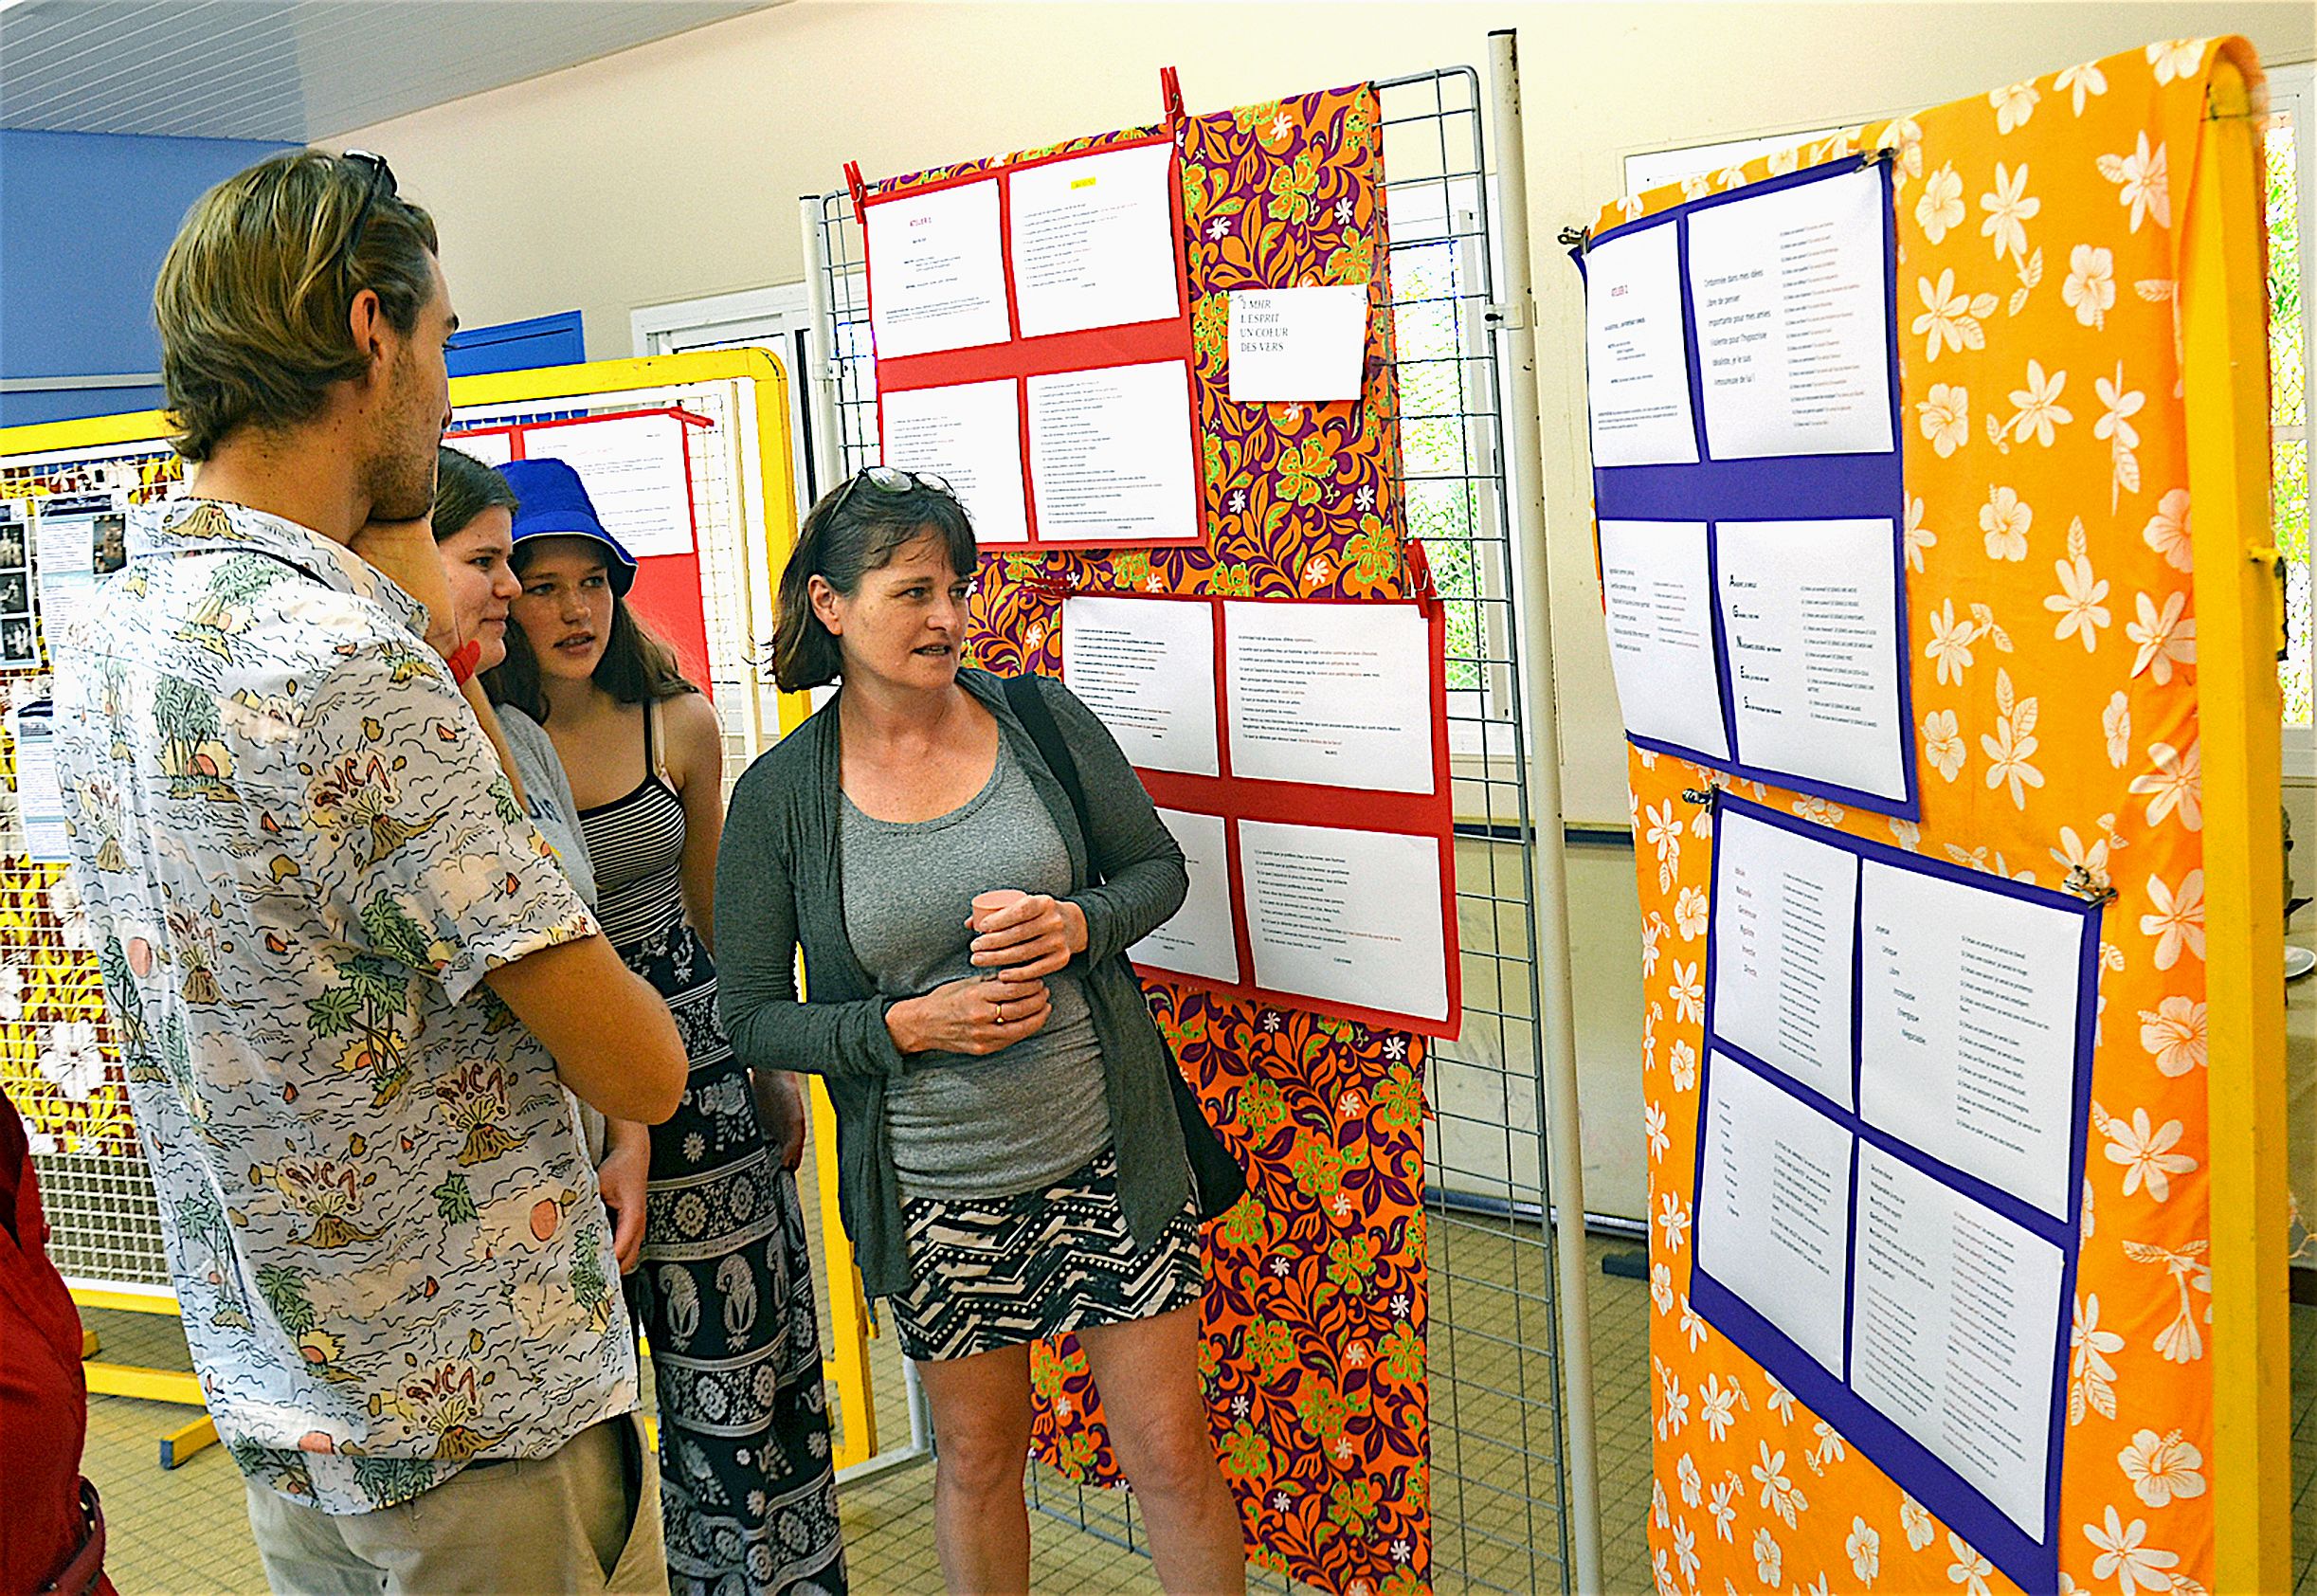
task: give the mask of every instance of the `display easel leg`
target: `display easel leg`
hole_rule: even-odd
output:
[[[2291,1545],[2287,1231],[2282,840],[2275,807],[2281,786],[2281,691],[2274,665],[2280,608],[2269,511],[2269,445],[2258,131],[2251,93],[2237,66],[2223,58],[2214,66],[2182,257],[2181,297],[2199,645],[2206,895],[2210,1177],[2216,1588],[2225,1596],[2289,1589]]]
[[[1518,562],[1522,702],[1529,729],[1529,825],[1535,875],[1533,930],[1547,1092],[1545,1104],[1556,1269],[1557,1315],[1566,1438],[1566,1537],[1573,1587],[1586,1596],[1602,1591],[1599,1470],[1589,1333],[1589,1296],[1559,748],[1556,719],[1549,569],[1544,513],[1533,303],[1516,35],[1510,28],[1491,33],[1491,118],[1505,274],[1495,305],[1507,388],[1504,421],[1511,469],[1511,531]]]

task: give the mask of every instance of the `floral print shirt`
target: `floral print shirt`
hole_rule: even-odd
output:
[[[194,1361],[220,1434],[251,1478],[333,1513],[360,1513],[409,1500],[477,1457],[544,1457],[586,1426],[637,1406],[637,1370],[601,1200],[552,1060],[480,981],[489,969],[597,930],[512,791],[442,662],[421,641],[425,608],[353,554],[299,525],[238,506],[186,499],[137,512],[130,561],[55,649],[59,771],[73,835],[72,873],[86,908]]]

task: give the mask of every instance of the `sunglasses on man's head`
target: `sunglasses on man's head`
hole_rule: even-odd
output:
[[[829,512],[832,517],[842,508],[854,492],[864,484],[886,496],[898,497],[919,488],[934,491],[954,499],[955,492],[944,479],[932,473],[914,473],[896,467],[880,464],[864,468],[850,479],[840,492]]]
[[[367,175],[366,190],[340,253],[343,260],[352,266],[369,217],[382,191],[389,199],[397,196],[397,183],[389,166],[383,157],[370,152],[350,150],[343,153],[341,159],[363,170]]]

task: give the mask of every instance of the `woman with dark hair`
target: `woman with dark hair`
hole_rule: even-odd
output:
[[[516,495],[498,471],[452,445],[439,449],[436,498],[430,523],[461,636],[475,640],[480,650],[477,669],[489,672],[507,657],[510,604],[522,590],[510,564]],[[575,889],[591,910],[597,906],[595,885],[569,782],[552,743],[535,719],[513,704],[497,705],[498,746],[527,813],[548,842]],[[613,1252],[624,1275],[636,1268],[645,1218],[649,1146],[647,1127],[637,1121],[611,1119],[574,1097],[581,1128],[604,1203],[613,1213]]]
[[[803,1154],[805,1114],[795,1077],[777,1070],[750,1071],[733,1055],[717,1022],[713,938],[716,848],[723,823],[721,729],[711,705],[625,603],[637,565],[601,523],[576,472],[563,461],[532,458],[503,468],[520,504],[513,519],[511,563],[519,580],[505,662],[485,680],[494,699],[541,723],[568,775],[598,892],[598,918],[616,950],[665,997],[690,1047],[689,1085],[673,1118],[651,1129],[648,1220],[631,1297],[650,1345],[660,1414],[663,1514],[672,1591],[758,1596],[834,1596],[846,1588],[806,1232],[792,1175]]]
[[[870,1295],[887,1297],[902,1350],[917,1366],[939,1440],[934,1492],[937,1551],[951,1592],[1026,1592],[1029,1551],[1023,1472],[1031,1431],[1029,1343],[1075,1331],[1103,1392],[1110,1436],[1146,1521],[1159,1581],[1171,1593],[1243,1590],[1243,1530],[1217,1463],[1196,1367],[1202,1273],[1196,1197],[1167,1072],[1175,1069],[1124,952],[1175,913],[1188,886],[1183,857],[1121,751],[1096,717],[1058,682],[1035,678],[1023,699],[1055,728],[1026,728],[1000,678],[960,664],[976,544],[963,507],[939,481],[878,466],[842,484],[812,509],[781,579],[773,670],[786,692],[842,681],[832,699],[748,770],[735,788],[717,867],[723,1017],[739,1056],[753,1068],[821,1073],[837,1108],[842,1215]],[[1086,824],[1039,747],[1041,735],[1057,736],[1083,788]],[[800,1002],[793,967],[801,946],[810,995]]]

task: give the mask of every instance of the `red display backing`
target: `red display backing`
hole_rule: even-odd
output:
[[[867,188],[856,195],[873,319],[877,267],[868,245],[867,212],[873,208],[979,182],[996,182],[999,206],[999,245],[1005,275],[1010,339],[1006,342],[876,360],[880,451],[883,435],[883,393],[1006,379],[1015,385],[1020,447],[1029,541],[987,547],[1068,549],[1092,553],[1106,548],[1198,547],[1207,540],[1201,527],[1179,536],[1098,544],[1080,539],[1041,540],[1031,467],[1027,377],[1162,362],[1183,362],[1190,397],[1191,482],[1199,483],[1197,393],[1192,376],[1193,335],[1184,248],[1185,232],[1179,149],[1173,133],[1160,133],[1091,150],[1080,149],[987,167],[960,176],[880,191]],[[1168,178],[1172,227],[1178,315],[1168,319],[1023,337],[1012,258],[1011,173],[1057,162],[1161,145],[1174,149]],[[1194,493],[1191,515],[1197,522],[1199,496]]]
[[[1091,593],[1082,596],[1156,604],[1188,604],[1208,607],[1213,651],[1219,774],[1215,777],[1136,768],[1145,787],[1159,807],[1222,817],[1229,839],[1229,885],[1240,981],[1230,984],[1139,962],[1144,972],[1202,990],[1349,1019],[1370,1026],[1454,1038],[1461,1027],[1460,961],[1457,939],[1451,766],[1446,734],[1445,615],[1438,599],[1347,605],[1345,601]],[[1318,605],[1332,608],[1414,608],[1426,618],[1433,785],[1430,793],[1411,793],[1238,777],[1230,765],[1228,652],[1222,614],[1225,604]],[[1256,981],[1237,829],[1242,820],[1433,838],[1439,849],[1439,902],[1447,998],[1446,1016],[1435,1019],[1265,988]]]
[[[655,416],[670,416],[678,426],[686,489],[685,519],[692,533],[693,549],[688,553],[639,556],[636,579],[625,598],[629,608],[654,634],[675,650],[684,677],[713,698],[701,566],[698,550],[697,488],[689,453],[690,427],[713,425],[708,419],[671,406],[630,410],[558,418],[547,421],[480,426],[449,435],[444,441],[452,445],[480,435],[506,436],[512,459],[552,457],[552,447],[531,450],[528,438],[559,426]]]

